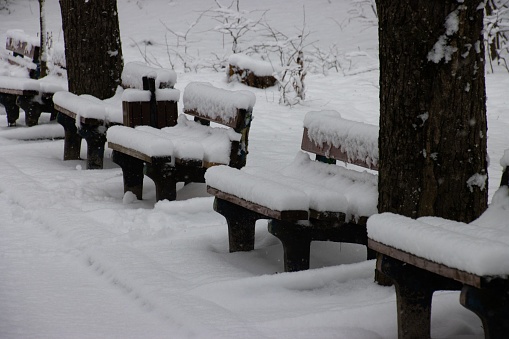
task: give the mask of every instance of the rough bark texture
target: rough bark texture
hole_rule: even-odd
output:
[[[76,94],[90,94],[99,98],[104,99],[113,96],[117,87],[121,82],[121,74],[123,67],[123,62],[118,18],[116,0],[90,0],[86,1],[60,0],[65,47],[69,91]]]
[[[40,16],[40,51],[41,49],[40,56],[40,77],[42,78],[47,75],[47,33],[46,28],[45,5],[45,0],[39,0]]]
[[[377,0],[379,24],[380,76],[380,116],[379,212],[391,212],[413,217],[432,215],[465,222],[470,222],[481,214],[487,206],[486,102],[484,73],[483,20],[483,10],[478,8],[480,0],[465,0],[463,4],[455,0]],[[446,53],[436,53],[441,41]]]

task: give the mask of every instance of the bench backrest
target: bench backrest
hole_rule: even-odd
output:
[[[254,94],[248,91],[231,91],[217,88],[208,83],[196,82],[191,82],[185,88],[183,97],[184,105],[184,113],[188,114],[195,117],[195,121],[199,121],[202,125],[208,125],[212,122],[233,128],[236,132],[241,134],[240,142],[234,141],[232,144],[232,151],[230,157],[230,166],[237,168],[245,167],[246,161],[249,129],[251,124],[253,107],[256,100]]]
[[[26,57],[30,59],[28,69],[29,69],[31,78],[38,78],[40,73],[40,39],[29,35],[20,30],[7,30],[6,49],[13,52],[13,56],[22,59]],[[28,64],[21,60],[17,61],[16,58],[11,58],[8,62],[25,66]]]
[[[177,78],[176,72],[172,70],[152,67],[140,62],[130,62],[125,64],[123,70],[121,78],[122,78],[122,87],[127,88],[132,88],[141,90],[144,89],[143,77],[155,79],[155,85],[157,89],[174,88]]]
[[[173,89],[176,82],[177,76],[175,72],[167,69],[151,67],[140,62],[131,62],[124,65],[122,76],[122,87],[126,88],[122,97],[123,113],[123,125],[133,127],[140,125],[148,125],[157,128],[161,128],[176,125],[178,113],[178,108],[177,104],[180,94],[178,90]]]
[[[335,111],[322,111],[318,112],[309,112],[304,119],[304,129],[301,147],[302,150],[316,154],[318,161],[333,163],[337,160],[374,170],[378,170],[378,127],[376,126],[354,121],[343,119],[339,113]]]

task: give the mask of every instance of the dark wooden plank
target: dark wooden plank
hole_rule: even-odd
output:
[[[341,212],[340,212],[319,211],[312,209],[309,210],[309,215],[310,219],[317,219],[315,220],[334,222],[344,223],[346,219],[346,214]]]
[[[151,163],[157,163],[170,162],[171,160],[171,156],[161,157],[152,157],[147,155],[143,153],[129,148],[115,143],[109,142],[108,143],[108,147],[112,149],[121,153],[126,154],[146,162]]]
[[[15,44],[15,40],[10,37],[8,37],[6,41],[6,49],[18,54],[20,54],[28,57],[34,60],[39,60],[40,48],[41,47],[32,45],[30,49],[26,49],[28,42],[26,41],[19,41],[19,44]]]
[[[80,118],[80,122],[83,124],[94,126],[99,126],[104,125],[104,120],[100,119],[81,117]],[[76,113],[71,111],[56,104],[54,104],[54,108],[58,111],[74,119],[76,119],[77,115]]]
[[[185,110],[184,113],[203,119],[220,124],[230,127],[231,127],[236,130],[240,128],[244,119],[246,112],[245,110],[237,110],[235,117],[227,121],[221,118],[222,117],[217,117],[213,119],[195,110]]]
[[[456,280],[465,284],[479,288],[485,287],[487,280],[480,276],[437,263],[431,261],[404,251],[383,244],[368,238],[368,247],[378,252],[420,268],[439,275]]]
[[[207,185],[207,192],[219,198],[240,206],[250,210],[266,216],[269,218],[285,221],[308,220],[308,211],[300,210],[294,210],[276,211],[264,206],[247,201],[236,196],[216,189]]]
[[[76,119],[77,114],[62,107],[57,104],[54,104],[54,108],[58,111],[74,119]]]
[[[0,88],[0,93],[10,94],[14,95],[33,96],[37,95],[38,93],[37,91],[31,90],[26,90],[7,88]]]
[[[349,160],[348,155],[339,148],[332,145],[328,143],[322,143],[322,145],[318,145],[311,140],[309,136],[309,132],[307,128],[304,128],[303,137],[301,145],[301,149],[305,151],[320,155],[337,160],[374,170],[378,170],[378,165],[368,164],[365,159],[363,160],[361,159]]]

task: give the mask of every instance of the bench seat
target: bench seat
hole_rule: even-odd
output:
[[[207,168],[216,164],[229,164],[230,160],[231,147],[232,141],[240,141],[241,135],[230,128],[210,127],[188,119],[185,115],[181,114],[178,118],[177,125],[160,129],[155,128],[148,126],[138,126],[134,128],[123,126],[113,126],[108,131],[107,136],[109,144],[115,144],[117,149],[121,144],[124,149],[130,149],[135,151],[138,155],[131,155],[145,161],[149,160],[144,156],[155,157],[168,157],[174,159],[179,159],[197,161],[201,162],[203,167]]]
[[[377,212],[377,175],[366,172],[361,172],[310,160],[309,154],[299,151],[292,163],[279,171],[271,171],[266,169],[246,167],[239,172],[222,166],[209,169],[206,174],[206,181],[209,186],[244,200],[278,211],[289,210],[302,210],[311,211],[315,214],[330,214],[341,213],[346,217],[346,221],[358,220],[362,216],[367,217]]]
[[[19,95],[35,95],[39,94],[51,97],[55,93],[59,91],[65,91],[67,87],[66,82],[61,79],[52,76],[39,79],[22,78],[20,77],[0,76],[0,93]]]
[[[503,276],[509,274],[509,223],[509,187],[503,187],[497,192],[498,196],[506,195],[505,199],[493,202],[487,210],[481,217],[469,224],[462,223],[435,217],[423,217],[416,220],[396,214],[386,213],[372,216],[368,221],[368,237],[377,242],[412,254],[430,261],[479,276]]]
[[[433,292],[441,290],[461,290],[460,303],[481,318],[486,338],[505,338],[509,330],[509,169],[509,151],[506,151],[502,164],[504,170],[500,187],[495,194],[489,207],[479,218],[468,224],[435,217],[423,217],[416,220],[404,216],[388,213],[370,216],[367,226],[369,247],[378,252],[377,270],[392,280],[396,288],[399,338],[405,339],[422,338],[429,338],[432,298]]]
[[[123,116],[122,107],[122,102],[121,98],[123,89],[119,87],[114,97],[105,100],[101,100],[93,96],[84,94],[79,96],[69,92],[58,92],[54,94],[53,99],[55,106],[57,110],[64,113],[68,116],[74,118],[79,123],[96,125],[103,124],[121,124]]]

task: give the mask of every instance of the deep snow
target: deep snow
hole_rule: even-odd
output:
[[[26,140],[63,136],[62,128],[45,116],[39,126],[26,128],[21,117],[16,128],[8,128],[4,110],[0,110],[0,338],[9,338],[396,338],[395,290],[373,284],[374,261],[364,261],[366,251],[362,246],[317,242],[311,246],[311,271],[282,274],[282,249],[279,241],[266,231],[266,220],[257,224],[255,251],[245,253],[229,253],[225,218],[212,210],[212,199],[200,184],[189,185],[179,191],[178,201],[155,203],[155,189],[149,178],[145,180],[143,202],[124,195],[121,170],[110,160],[111,152],[107,151],[104,170],[85,171],[85,161],[63,161],[63,140]],[[307,25],[321,49],[336,43],[344,56],[343,73],[310,74],[306,77],[307,95],[305,103],[290,108],[279,105],[277,89],[256,90],[225,81],[225,74],[207,70],[187,74],[178,69],[177,89],[182,91],[190,81],[206,81],[220,88],[252,91],[256,96],[249,145],[248,165],[276,170],[292,161],[300,146],[304,116],[309,111],[338,110],[344,118],[374,124],[378,123],[377,22],[368,6],[360,7],[355,0],[291,0],[241,1],[241,9],[269,9],[268,20],[280,30],[293,34],[302,24],[302,9],[305,4]],[[126,61],[143,61],[142,51],[147,48],[146,56],[168,68],[165,38],[172,39],[160,21],[175,30],[184,31],[198,15],[197,11],[215,7],[212,0],[118,0],[124,57]],[[498,161],[507,147],[509,74],[501,69],[487,76],[490,169],[489,193],[491,197],[499,183],[501,168]],[[458,301],[459,292],[440,292],[433,298],[432,337],[483,338],[481,322],[474,314],[462,308]],[[22,28],[31,35],[38,31],[38,3],[34,0],[15,1],[10,14],[0,11],[0,43],[4,42],[7,29]],[[230,49],[227,38],[223,48],[221,35],[208,30],[218,23],[203,18],[192,33],[191,55],[205,57],[210,51],[228,56]],[[47,26],[58,43],[62,38],[58,0],[47,0]],[[82,159],[87,158],[85,141],[82,147]]]

